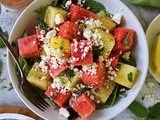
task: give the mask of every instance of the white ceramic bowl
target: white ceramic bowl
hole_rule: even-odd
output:
[[[149,57],[149,61],[152,61],[152,59],[151,55],[153,51],[152,51],[154,43],[156,42],[156,37],[157,35],[160,31],[160,13],[151,23],[148,28],[146,32],[146,36],[148,44],[149,52],[150,56]],[[151,67],[152,62],[149,62],[149,71],[154,78],[160,83],[160,79],[155,75],[153,71],[153,67]]]
[[[120,99],[112,108],[94,112],[90,117],[89,119],[100,120],[105,120],[110,119],[114,117],[120,113],[130,105],[133,100],[134,100],[141,89],[141,88],[143,84],[144,83],[148,68],[148,48],[144,32],[140,24],[137,19],[134,15],[121,1],[117,0],[99,0],[100,2],[104,4],[107,10],[113,14],[115,14],[115,11],[118,10],[123,14],[125,20],[125,24],[124,27],[131,28],[135,30],[136,30],[136,39],[138,39],[138,42],[135,49],[135,55],[137,63],[137,67],[139,70],[139,74],[137,78],[137,80],[132,89],[128,91],[128,96],[125,98]],[[52,0],[35,0],[31,5],[27,7],[25,11],[21,14],[14,26],[9,39],[10,42],[20,38],[21,35],[24,29],[33,29],[36,24],[37,14],[33,11],[36,9],[46,5],[52,2]],[[65,119],[58,114],[58,110],[53,111],[52,109],[48,109],[47,111],[43,112],[38,109],[34,106],[24,97],[19,88],[19,82],[16,75],[15,66],[13,61],[10,55],[8,53],[8,60],[7,58],[8,64],[8,68],[10,77],[12,81],[14,88],[18,95],[25,104],[34,112],[38,115],[45,119],[54,120],[56,120],[61,119],[61,120]]]

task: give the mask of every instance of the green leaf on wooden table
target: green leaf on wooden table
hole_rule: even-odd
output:
[[[128,108],[129,108],[129,110],[133,112],[136,116],[141,117],[146,117],[148,113],[148,110],[142,105],[138,102],[137,101],[133,101]]]
[[[86,0],[85,3],[85,7],[88,8],[89,8],[89,10],[95,13],[97,13],[101,11],[101,10],[105,10],[105,9],[104,5],[99,2],[98,2],[94,0]]]

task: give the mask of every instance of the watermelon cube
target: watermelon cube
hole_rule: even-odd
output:
[[[70,17],[70,21],[75,22],[79,20],[91,19],[95,19],[96,18],[96,14],[95,14],[92,12],[86,9],[74,4],[72,4],[70,10],[70,14],[69,19]]]
[[[71,55],[74,67],[75,66],[88,65],[92,65],[93,63],[93,57],[92,48],[92,44],[90,40],[85,40],[72,44],[71,45]]]
[[[108,58],[111,62],[111,66],[114,70],[115,69],[118,63],[119,57],[119,53],[118,53],[114,52],[116,53],[111,53],[108,57]]]
[[[46,89],[45,95],[50,98],[53,97],[55,97],[54,100],[55,103],[61,107],[63,107],[69,100],[71,96],[71,92],[67,91],[65,91],[67,92],[63,94],[59,91],[62,91],[57,89],[58,88],[52,88],[51,85],[48,89],[47,91]]]
[[[60,66],[57,62],[57,68],[55,68],[53,62],[50,61],[52,60],[48,61],[48,69],[49,73],[53,79],[54,78],[57,77],[60,73],[68,69],[68,65],[65,63],[61,65]]]
[[[115,37],[115,42],[116,40],[115,45],[113,49],[115,51],[120,51],[124,52],[128,51],[133,47],[134,37],[135,31],[133,29],[123,28],[120,27],[120,28],[115,29],[113,33],[114,33]]]
[[[83,36],[78,35],[78,32],[81,32],[81,30],[78,25],[72,22],[68,21],[66,21],[66,22],[62,24],[59,28],[59,34],[58,32],[59,36],[60,36],[67,39],[72,40],[74,39],[81,40],[83,39]]]
[[[41,54],[40,53],[38,47],[38,43],[36,35],[31,35],[33,36],[29,36],[19,39],[18,40],[18,47],[20,55],[24,58],[37,57]]]
[[[82,119],[84,119],[88,117],[91,113],[95,111],[96,107],[94,102],[85,94],[82,94],[76,98],[76,101],[75,99],[71,105],[74,110],[79,114]]]
[[[102,62],[97,62],[96,64],[98,65],[96,69],[96,75],[95,73],[93,74],[94,73],[90,73],[86,71],[84,71],[82,70],[81,78],[84,84],[91,86],[93,86],[95,88],[102,88],[104,84],[106,77],[106,71],[105,64]]]

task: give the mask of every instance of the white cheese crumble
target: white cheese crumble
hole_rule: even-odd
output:
[[[114,15],[112,19],[113,20],[118,24],[122,23],[121,22],[122,16],[123,15],[118,13]]]
[[[59,110],[59,114],[65,117],[66,118],[68,118],[70,115],[69,111],[65,108],[61,107]]]
[[[47,31],[46,38],[49,39],[53,37],[56,36],[57,32],[54,28],[53,30],[52,30],[48,32]]]
[[[83,64],[82,69],[85,73],[93,75],[96,74],[97,69],[98,65],[95,63],[92,64],[94,65],[84,65]]]
[[[55,15],[55,23],[58,25],[64,22],[65,21],[62,15],[58,13]]]
[[[103,56],[101,54],[98,59],[98,61],[103,62],[105,60]]]
[[[86,28],[83,33],[83,36],[89,40],[90,40],[93,35],[92,31],[90,29]]]
[[[66,9],[67,8],[72,4],[72,1],[70,0],[68,0],[65,5]]]
[[[149,88],[153,88],[155,85],[156,84],[150,81],[147,81],[146,83]]]
[[[58,63],[55,57],[52,57],[50,60],[52,64],[51,68],[56,69],[58,68]]]
[[[38,67],[42,69],[41,70],[43,73],[47,73],[48,71],[48,65],[47,67],[45,61],[42,60],[39,65]]]
[[[95,20],[94,22],[97,28],[98,27],[102,27],[102,22],[99,20]]]
[[[60,89],[62,85],[60,81],[59,77],[57,77],[53,79],[53,83],[51,85],[52,88],[55,88]]]
[[[153,102],[155,101],[155,94],[146,94],[144,97]]]
[[[129,51],[124,53],[123,52],[122,58],[127,59],[125,60],[129,60],[131,52]]]
[[[76,39],[73,39],[74,43],[74,52],[76,53],[78,50],[77,45],[78,47],[78,43]]]

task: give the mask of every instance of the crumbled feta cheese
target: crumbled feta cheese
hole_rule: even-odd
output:
[[[78,0],[77,4],[82,7],[85,2],[85,0]]]
[[[155,100],[155,94],[146,94],[145,97],[146,98],[151,101],[154,102]]]
[[[88,20],[84,23],[88,25],[87,28],[90,29],[94,29],[96,26],[93,20],[91,19],[92,20]]]
[[[45,30],[41,30],[40,33],[40,34],[44,35],[46,33]]]
[[[53,83],[51,85],[52,88],[55,88],[60,89],[62,85],[60,81],[59,77],[57,77],[53,79]]]
[[[146,83],[149,88],[153,88],[155,85],[156,84],[150,81],[146,81],[148,82]]]
[[[65,117],[66,118],[68,118],[70,115],[69,111],[65,108],[61,107],[59,110],[59,114]]]
[[[47,73],[48,69],[48,65],[47,67],[45,61],[42,60],[39,65],[39,69],[40,67],[43,73]]]
[[[43,47],[45,52],[48,57],[50,57],[51,54],[50,49],[48,45],[44,44]]]
[[[95,20],[94,22],[96,26],[97,27],[101,27],[102,26],[102,22],[99,20]]]
[[[97,69],[98,65],[95,63],[94,62],[92,66],[90,65],[84,65],[83,64],[82,69],[85,73],[93,75],[96,74]]]
[[[105,60],[103,56],[101,54],[98,59],[98,61],[103,62]]]
[[[65,21],[62,15],[58,13],[55,15],[55,23],[58,25],[64,22]]]
[[[78,50],[77,45],[78,47],[78,43],[76,39],[73,39],[74,43],[74,52],[76,53]]]
[[[72,4],[72,1],[70,0],[68,0],[65,5],[66,9],[67,8]]]
[[[123,52],[122,58],[127,59],[125,60],[129,60],[131,52],[129,51],[124,53]]]
[[[39,79],[42,81],[46,79],[48,77],[44,76],[43,76]]]
[[[92,95],[89,96],[92,101],[96,98]]]
[[[52,30],[48,32],[47,31],[46,38],[49,39],[52,37],[56,36],[57,32],[54,28],[53,30]]]
[[[122,15],[118,13],[114,15],[112,19],[113,20],[118,24],[120,24],[121,23]]]
[[[83,36],[89,40],[90,40],[93,34],[91,30],[87,28],[86,28],[83,33]]]
[[[55,57],[52,57],[50,60],[52,64],[51,68],[52,66],[52,68],[57,69],[58,67],[58,63]]]

